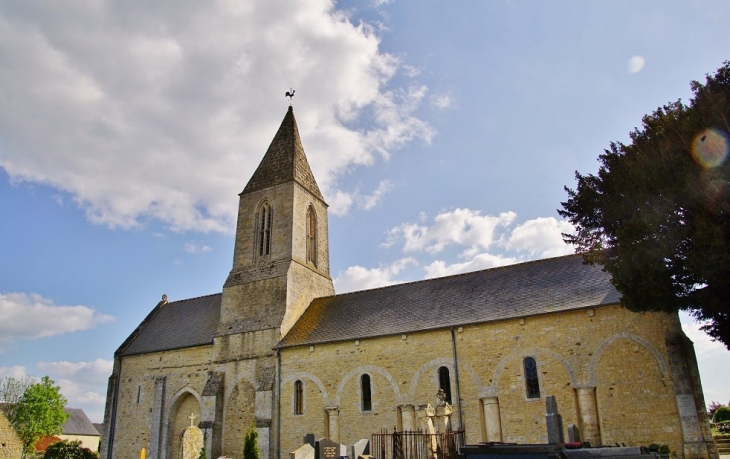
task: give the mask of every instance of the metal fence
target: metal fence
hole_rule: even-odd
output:
[[[464,443],[464,431],[431,434],[418,430],[417,431],[391,432],[383,431],[371,435],[371,455],[378,459],[456,459],[459,450]]]

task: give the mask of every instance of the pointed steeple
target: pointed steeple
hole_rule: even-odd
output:
[[[290,106],[277,132],[261,162],[244,189],[240,195],[292,181],[297,182],[320,200],[324,200],[309,165],[302,146],[292,106]]]

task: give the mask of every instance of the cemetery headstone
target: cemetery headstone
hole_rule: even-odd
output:
[[[314,449],[315,446],[315,436],[313,433],[309,433],[304,436],[304,443],[310,444]]]
[[[548,444],[559,444],[564,443],[564,437],[562,425],[562,417],[558,412],[557,403],[554,396],[548,396],[546,399],[546,422],[547,428]]]
[[[351,450],[350,459],[358,459],[359,456],[368,455],[370,454],[369,444],[369,440],[365,439],[361,439],[352,446]]]
[[[297,450],[290,452],[290,459],[315,459],[315,450],[313,446],[306,442],[305,444],[298,448]]]
[[[571,442],[580,442],[581,440],[580,434],[579,430],[577,426],[573,424],[569,424],[568,427],[568,441]]]
[[[317,443],[318,447],[316,449],[317,457],[314,459],[336,459],[342,456],[347,456],[347,450],[346,446],[332,440],[328,438],[321,438]]]

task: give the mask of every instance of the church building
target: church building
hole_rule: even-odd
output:
[[[468,273],[337,295],[330,276],[327,206],[305,156],[291,105],[259,166],[241,192],[232,267],[221,293],[175,301],[161,300],[115,352],[113,373],[109,379],[101,456],[105,459],[137,458],[144,447],[148,459],[181,459],[182,433],[192,422],[203,431],[207,458],[241,458],[245,432],[257,429],[261,459],[287,458],[309,433],[350,445],[384,429],[402,431],[418,429],[418,407],[433,402],[439,388],[453,408],[453,429],[464,430],[468,445],[483,442],[546,443],[546,397],[555,396],[564,426],[577,425],[583,440],[595,445],[632,445],[667,444],[679,459],[716,458],[692,342],[683,334],[677,314],[631,312],[623,308],[606,272],[583,263],[580,255],[552,258]]]

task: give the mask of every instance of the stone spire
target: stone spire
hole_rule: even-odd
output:
[[[298,183],[316,197],[324,202],[323,198],[309,165],[302,146],[292,106],[290,106],[277,132],[261,162],[241,194],[242,195],[277,185],[293,181]]]

